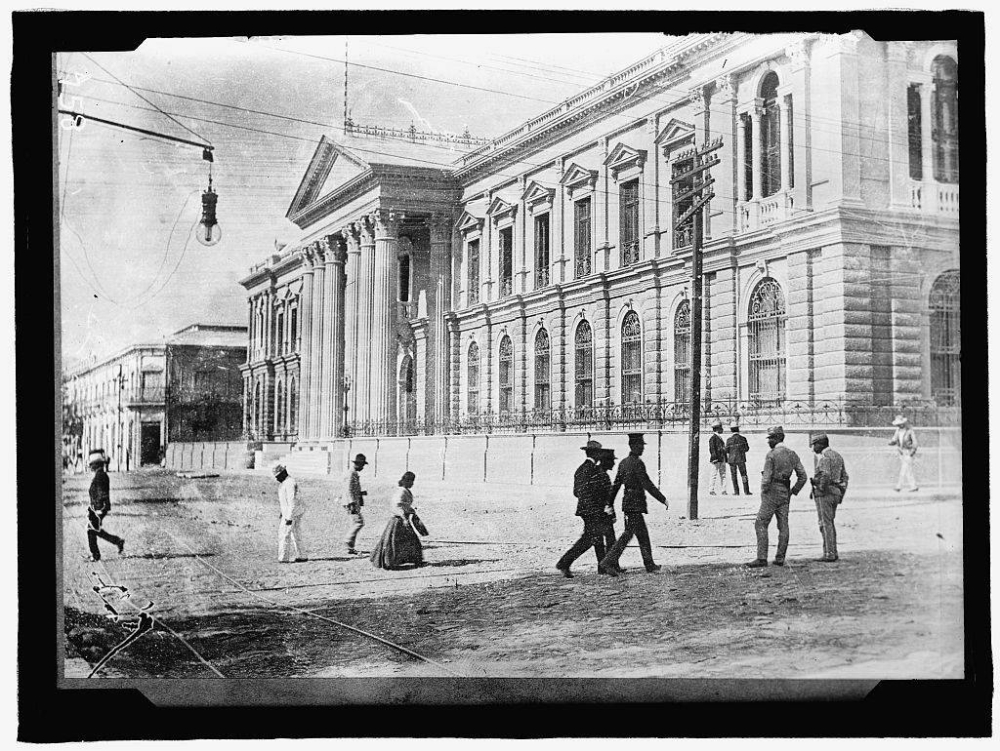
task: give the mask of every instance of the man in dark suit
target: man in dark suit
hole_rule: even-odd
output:
[[[606,471],[600,466],[605,451],[599,442],[590,439],[582,449],[586,454],[586,459],[576,471],[574,477],[574,495],[578,498],[576,515],[581,517],[584,523],[583,533],[577,541],[557,562],[556,567],[567,578],[573,578],[570,568],[573,562],[591,547],[595,547],[598,563],[602,560],[605,554],[605,542],[607,530],[612,512],[609,495],[611,484]]]
[[[737,476],[737,470],[742,477],[745,494],[750,495],[746,466],[746,454],[749,450],[749,445],[745,437],[739,433],[739,425],[734,422],[730,427],[732,433],[726,443],[727,460],[730,467],[731,476],[735,495],[740,496],[740,491]]]
[[[89,461],[90,468],[95,474],[89,489],[90,503],[88,510],[88,543],[91,555],[90,560],[95,562],[101,560],[101,555],[97,542],[97,538],[103,539],[117,546],[119,555],[123,554],[125,540],[106,531],[103,527],[103,521],[111,508],[109,479],[105,469],[107,459],[102,448],[90,452]]]
[[[620,462],[618,472],[610,493],[610,502],[613,507],[613,502],[619,488],[625,487],[622,504],[622,509],[625,516],[625,530],[599,565],[599,572],[617,577],[619,558],[634,535],[638,541],[641,554],[647,572],[654,573],[662,568],[653,561],[650,540],[644,517],[647,512],[646,491],[668,508],[668,501],[650,479],[641,456],[644,450],[645,441],[642,433],[631,433],[629,437],[630,455]]]
[[[727,462],[727,455],[725,443],[721,436],[723,428],[721,420],[716,419],[712,425],[713,432],[709,442],[709,449],[711,466],[710,485],[710,495],[717,495],[717,489],[721,490],[723,495],[727,495],[726,486],[725,469]]]

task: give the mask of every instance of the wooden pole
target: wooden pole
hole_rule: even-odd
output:
[[[688,484],[689,493],[688,506],[688,517],[693,520],[698,519],[698,500],[700,448],[701,386],[702,338],[702,255],[701,251],[702,219],[703,209],[699,209],[694,215],[693,222],[691,277],[691,376]]]

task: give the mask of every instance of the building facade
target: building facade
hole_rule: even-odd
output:
[[[952,42],[879,42],[857,31],[849,34],[704,34],[681,39],[489,143],[439,142],[424,134],[349,128],[343,138],[322,140],[287,214],[303,231],[301,239],[254,268],[242,282],[250,294],[251,345],[245,370],[246,420],[267,437],[324,442],[345,434],[563,429],[572,424],[651,426],[686,420],[691,383],[691,223],[679,222],[689,205],[694,149],[721,140],[712,174],[714,197],[702,215],[703,300],[702,393],[707,416],[866,424],[900,408],[944,410],[960,403],[957,45]]]
[[[63,385],[65,427],[71,437],[77,456],[86,457],[91,449],[104,448],[114,470],[130,470],[146,464],[159,464],[168,441],[219,441],[239,439],[242,429],[242,384],[239,370],[246,360],[246,327],[240,326],[194,324],[178,331],[159,344],[133,345],[103,360],[80,366],[65,375]]]

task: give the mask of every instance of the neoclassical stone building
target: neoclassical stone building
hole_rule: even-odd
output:
[[[691,199],[673,200],[687,188],[693,148],[721,137],[711,202],[703,218],[704,307],[703,398],[709,414],[770,417],[801,409],[847,423],[865,410],[890,411],[914,404],[954,405],[960,398],[957,46],[954,42],[878,42],[858,31],[850,34],[708,34],[685,37],[492,141],[449,140],[415,132],[348,127],[345,136],[321,141],[287,215],[302,229],[301,238],[255,267],[242,283],[249,292],[251,341],[245,375],[246,429],[263,439],[321,443],[345,434],[496,430],[512,424],[530,430],[564,429],[569,423],[661,423],[684,416],[689,389],[691,225],[677,226]]]

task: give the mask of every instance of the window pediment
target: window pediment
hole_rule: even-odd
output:
[[[555,188],[551,188],[533,180],[528,185],[522,195],[522,199],[532,213],[540,209],[551,209],[553,203],[555,192]]]
[[[476,230],[481,230],[485,218],[474,215],[465,209],[457,221],[457,228],[459,232],[464,234]]]
[[[500,196],[498,196],[493,199],[487,212],[492,218],[495,224],[505,220],[513,221],[517,210],[517,205],[510,202]]]
[[[673,152],[694,145],[695,129],[693,125],[676,119],[671,119],[661,130],[654,141],[661,146],[664,156],[668,157]]]
[[[569,192],[571,199],[574,192],[583,189],[588,189],[593,190],[596,185],[598,174],[598,170],[590,170],[573,163],[566,170],[560,182]]]
[[[633,168],[641,170],[645,163],[647,155],[647,151],[642,149],[637,149],[620,143],[610,152],[609,156],[605,159],[604,164],[611,170],[613,177],[617,179],[619,173]]]

